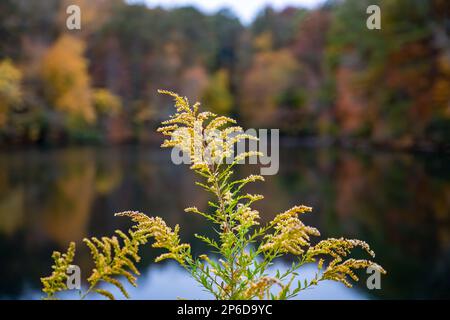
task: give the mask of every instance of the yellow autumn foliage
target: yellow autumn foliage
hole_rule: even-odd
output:
[[[22,74],[20,70],[13,64],[11,60],[6,59],[0,62],[0,129],[4,126],[7,121],[9,111],[11,107],[20,103],[22,99],[22,92],[20,84],[22,78]]]
[[[83,120],[88,123],[94,123],[96,119],[96,115],[91,96],[90,79],[88,73],[88,62],[83,56],[85,48],[83,41],[71,35],[62,35],[49,49],[43,58],[42,65],[42,75],[46,96],[48,100],[53,108],[66,114],[72,118],[78,118]]]
[[[93,92],[93,100],[95,108],[98,114],[113,115],[119,113],[122,108],[122,103],[120,98],[109,91],[105,89],[95,89]]]

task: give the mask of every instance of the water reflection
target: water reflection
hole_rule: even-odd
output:
[[[377,259],[390,273],[382,280],[382,290],[369,291],[363,288],[350,290],[348,295],[327,286],[310,293],[317,298],[434,298],[450,296],[450,160],[448,156],[355,152],[340,150],[310,149],[292,145],[281,149],[279,175],[268,177],[266,183],[252,186],[253,191],[267,195],[259,206],[265,221],[292,205],[303,203],[315,207],[315,212],[306,218],[308,223],[320,228],[324,236],[344,236],[367,240],[378,254]],[[183,213],[183,208],[194,204],[200,208],[207,202],[207,196],[193,185],[194,178],[187,168],[170,164],[168,153],[157,148],[143,147],[97,148],[88,147],[59,150],[32,150],[0,154],[0,297],[9,298],[34,297],[39,285],[39,277],[49,272],[50,256],[53,249],[64,249],[71,240],[80,241],[83,237],[111,233],[118,228],[128,228],[128,220],[113,217],[114,212],[131,209],[162,216],[171,225],[178,223],[182,226],[182,240],[190,241],[197,252],[204,248],[191,235],[196,232],[208,233],[208,229],[199,217]],[[202,298],[201,292],[191,292],[193,286],[186,277],[171,265],[153,265],[152,260],[158,253],[151,249],[144,251],[142,267],[146,272],[137,291],[131,291],[134,298],[157,298],[159,293],[162,298]],[[91,267],[87,250],[81,250],[79,263],[84,271]],[[166,285],[169,279],[179,278],[176,283],[186,283],[186,287],[178,289]],[[242,175],[256,169],[249,167],[241,167]]]

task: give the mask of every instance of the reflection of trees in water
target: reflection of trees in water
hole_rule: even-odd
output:
[[[22,188],[18,187],[10,190],[1,190],[0,193],[0,234],[10,235],[14,234],[15,231],[20,228],[23,223],[23,215],[24,211],[23,207],[24,203],[24,193]]]
[[[0,163],[4,169],[0,179],[0,246],[2,254],[2,277],[9,280],[7,284],[0,286],[0,296],[7,294],[20,294],[23,284],[39,286],[39,277],[49,272],[51,250],[63,250],[71,240],[80,242],[83,237],[97,235],[112,234],[117,227],[123,229],[129,227],[129,221],[113,217],[114,212],[126,210],[140,210],[149,214],[162,216],[172,225],[179,223],[187,240],[196,243],[192,235],[204,226],[199,223],[198,217],[184,213],[183,209],[190,204],[202,204],[206,206],[207,199],[197,186],[193,186],[194,177],[182,166],[177,167],[167,161],[167,155],[161,153],[159,148],[149,149],[139,148],[107,149],[78,148],[64,150],[23,152],[0,157]],[[80,254],[77,263],[85,270],[91,268],[88,250],[79,245]],[[144,255],[144,265],[158,256],[156,250],[145,250]],[[24,263],[30,258],[34,263]]]
[[[87,235],[87,225],[89,221],[90,208],[95,194],[95,164],[92,158],[92,153],[83,153],[77,156],[72,156],[72,152],[61,154],[62,157],[56,161],[64,166],[57,169],[57,177],[51,187],[48,191],[47,198],[43,205],[42,211],[43,227],[47,235],[61,246],[65,246],[74,239],[80,239]]]
[[[114,212],[126,210],[139,210],[151,215],[162,216],[170,225],[180,224],[183,241],[193,243],[194,252],[204,249],[193,236],[194,233],[207,233],[209,229],[201,217],[184,213],[184,207],[193,205],[205,210],[208,198],[193,182],[196,178],[183,166],[176,166],[166,159],[170,156],[157,148],[123,147],[119,149],[109,148],[82,148],[41,152],[33,151],[5,154],[0,157],[0,250],[2,257],[2,268],[0,276],[0,295],[19,295],[25,286],[39,287],[39,277],[49,272],[51,250],[65,248],[70,240],[80,241],[83,236],[112,234],[115,229],[129,227],[129,221],[113,217]],[[279,175],[266,177],[266,182],[249,186],[248,192],[265,194],[266,198],[257,205],[263,220],[268,220],[275,214],[298,203],[313,206],[314,212],[304,217],[307,223],[319,227],[326,238],[341,235],[367,240],[379,254],[377,258],[389,273],[382,281],[382,290],[373,294],[388,298],[449,296],[450,290],[444,284],[450,273],[449,255],[450,247],[450,174],[442,157],[424,157],[401,154],[363,154],[334,150],[317,150],[301,148],[281,148]],[[90,268],[88,252],[80,245],[79,263],[83,270]],[[155,249],[144,250],[143,267],[147,266],[158,253]],[[258,172],[256,167],[240,166],[236,169],[243,174]]]
[[[13,154],[7,157],[2,157],[1,162],[4,174],[0,180],[0,189],[6,197],[0,197],[0,231],[2,235],[2,252],[4,271],[3,278],[9,278],[13,274],[18,276],[8,280],[15,282],[6,286],[0,286],[2,290],[0,294],[21,293],[19,289],[24,283],[19,279],[30,277],[26,280],[39,286],[39,277],[48,272],[49,261],[47,257],[51,254],[51,249],[64,249],[71,240],[80,241],[83,237],[88,235],[88,228],[93,201],[98,193],[104,192],[107,187],[113,190],[113,183],[121,183],[117,178],[117,172],[121,170],[111,170],[111,174],[105,177],[96,165],[96,155],[93,149],[66,150],[43,152],[33,151]]]
[[[23,223],[24,187],[14,182],[14,177],[12,177],[10,165],[11,162],[17,160],[13,157],[0,157],[0,168],[3,168],[0,172],[0,234],[4,234],[10,236],[16,232],[20,228]]]
[[[430,171],[428,166],[430,159],[401,154],[360,154],[341,151],[331,156],[323,156],[330,151],[320,151],[309,157],[300,157],[305,151],[289,150],[289,157],[301,159],[297,165],[280,174],[280,179],[291,180],[292,173],[300,177],[283,190],[293,197],[308,198],[311,193],[315,193],[312,204],[318,199],[320,205],[315,208],[315,214],[320,216],[321,229],[328,236],[344,235],[364,239],[370,243],[378,254],[379,261],[388,271],[388,275],[383,280],[383,290],[372,293],[383,297],[392,298],[405,297],[450,296],[450,290],[438,292],[430,287],[425,288],[427,280],[435,267],[450,248],[450,180]],[[450,274],[450,265],[446,264],[446,270],[440,269],[441,274],[447,275],[441,280],[445,282]],[[300,195],[304,190],[308,190],[306,195]],[[323,162],[324,157],[333,161]],[[441,158],[444,163],[449,160]]]

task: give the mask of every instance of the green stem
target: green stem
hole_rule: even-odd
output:
[[[89,293],[93,290],[97,283],[98,282],[96,282],[92,284],[88,289],[80,298],[80,300],[84,300]]]

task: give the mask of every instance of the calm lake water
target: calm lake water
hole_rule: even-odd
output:
[[[257,207],[266,221],[293,205],[302,204],[314,207],[314,212],[305,218],[305,223],[318,227],[324,237],[351,237],[367,241],[377,254],[376,260],[389,272],[381,280],[381,290],[368,290],[365,286],[367,275],[361,272],[361,283],[350,290],[337,283],[326,282],[300,295],[299,299],[373,299],[450,298],[450,157],[436,154],[420,155],[304,147],[288,145],[281,148],[279,175],[266,177],[266,182],[252,185],[250,190],[267,196]],[[62,149],[0,152],[0,298],[19,299],[40,298],[40,277],[50,273],[52,250],[65,250],[70,240],[80,242],[83,237],[113,234],[114,229],[130,227],[129,220],[112,216],[116,211],[135,210],[163,217],[169,225],[180,224],[182,240],[192,243],[194,252],[199,253],[205,248],[193,237],[193,233],[208,233],[208,226],[200,217],[184,213],[183,208],[190,206],[204,207],[209,198],[200,188],[193,185],[194,176],[186,166],[177,166],[171,163],[169,152],[155,147],[129,146],[125,147],[82,147]],[[173,263],[153,264],[153,260],[159,253],[154,249],[143,250],[142,273],[137,288],[129,290],[134,299],[210,298],[188,276]],[[77,264],[81,266],[82,276],[86,276],[91,267],[88,252],[80,245]],[[240,166],[240,174],[259,173],[258,167]],[[312,266],[302,269],[302,277],[312,277]],[[278,267],[282,267],[289,261],[281,261]]]

